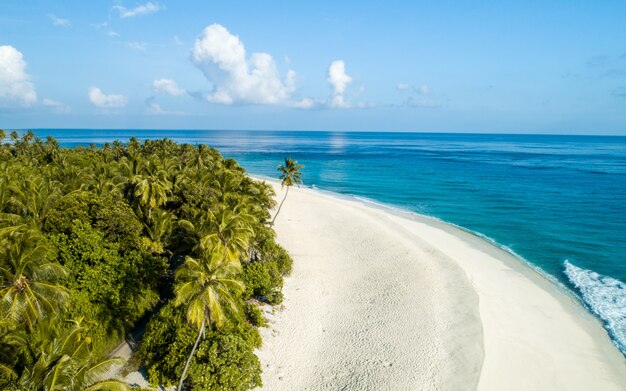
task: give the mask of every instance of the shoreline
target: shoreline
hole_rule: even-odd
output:
[[[366,197],[335,192],[329,190],[321,189],[316,186],[303,185],[301,188],[315,192],[323,196],[345,201],[352,202],[402,218],[438,228],[458,237],[465,237],[468,243],[481,243],[485,248],[501,254],[501,260],[511,267],[526,275],[529,279],[537,279],[551,288],[556,288],[559,294],[572,301],[593,317],[606,332],[607,336],[615,346],[621,352],[617,342],[611,335],[610,331],[606,328],[605,321],[592,311],[580,295],[562,282],[555,276],[545,271],[511,249],[499,243],[495,240],[483,234],[437,217],[419,213],[398,206],[386,204]],[[275,178],[254,174],[248,174],[254,179],[270,183],[275,186],[278,182]],[[626,364],[626,351],[622,353]]]
[[[463,346],[464,341],[449,341],[450,334],[435,334],[441,344],[452,343],[452,351],[444,354],[451,362],[457,375],[449,376],[442,372],[432,376],[434,383],[449,385],[453,378],[463,374],[466,385],[473,384],[472,375],[476,386],[462,389],[511,389],[510,380],[518,381],[519,389],[579,389],[602,384],[607,389],[619,389],[626,384],[626,361],[600,320],[585,308],[575,294],[551,279],[517,256],[471,232],[435,218],[344,195],[316,189],[302,188],[292,193],[299,193],[312,203],[324,200],[325,206],[340,209],[351,209],[355,216],[368,215],[376,221],[384,221],[396,235],[404,235],[432,255],[442,255],[452,260],[452,265],[444,271],[438,283],[445,286],[453,268],[458,268],[470,283],[462,294],[476,294],[476,310],[482,335],[483,359],[477,350],[462,357],[453,357],[448,353]],[[290,251],[291,243],[282,241],[283,226],[277,221],[278,240]],[[460,297],[452,295],[450,299],[452,312],[459,310]],[[281,317],[289,317],[290,308],[286,307],[285,312],[275,315],[280,329]],[[267,344],[275,347],[280,341],[280,336],[267,338]],[[465,328],[476,342],[476,325]],[[285,210],[278,219],[290,219],[287,199]],[[253,175],[257,179],[276,185],[276,180]],[[289,278],[285,286],[291,290],[291,284],[302,284]],[[265,366],[270,359],[264,355],[264,347],[260,355]],[[298,254],[292,254],[297,265],[299,260]],[[275,389],[278,383],[273,382],[269,389]],[[277,192],[279,199],[282,194],[278,185]],[[469,366],[471,370],[463,372]]]

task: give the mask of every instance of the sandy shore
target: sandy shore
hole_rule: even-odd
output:
[[[303,188],[291,190],[275,225],[279,241],[294,258],[294,272],[286,281],[284,305],[268,315],[270,326],[262,330],[265,345],[258,353],[263,366],[264,390],[626,390],[626,360],[612,343],[599,322],[571,298],[536,272],[507,253],[481,239],[446,224],[423,218],[397,213]],[[285,194],[277,187],[279,200]]]

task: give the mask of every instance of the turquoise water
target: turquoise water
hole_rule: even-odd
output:
[[[132,134],[141,139],[167,137],[179,142],[205,143],[217,148],[226,156],[236,159],[252,174],[277,177],[276,165],[287,155],[306,165],[303,176],[306,185],[365,198],[445,220],[490,238],[550,275],[577,294],[591,311],[604,320],[617,345],[626,353],[626,262],[626,137],[448,134],[296,132],[198,131],[67,130],[40,129],[34,132],[41,137],[53,135],[66,147],[116,140],[126,141]]]

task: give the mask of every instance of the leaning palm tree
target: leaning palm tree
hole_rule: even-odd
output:
[[[244,288],[243,283],[233,277],[241,270],[239,263],[231,261],[224,246],[218,242],[210,252],[205,253],[202,258],[197,259],[187,256],[184,263],[177,272],[178,283],[175,288],[175,306],[185,305],[187,309],[186,316],[189,322],[198,327],[199,332],[181,375],[178,391],[182,390],[184,380],[191,361],[201,339],[205,334],[205,328],[213,325],[221,327],[225,319],[225,308],[230,307],[233,311],[237,312],[236,296],[242,292]]]
[[[49,260],[51,249],[43,243],[40,235],[23,226],[5,228],[0,231],[0,311],[4,317],[15,323],[24,322],[31,328],[37,319],[46,314],[52,312],[64,304],[69,294],[67,289],[55,283],[60,277],[67,275],[65,269],[59,264]]]
[[[281,172],[280,178],[281,180],[281,188],[287,187],[287,190],[283,199],[280,204],[278,209],[271,223],[273,224],[281,209],[283,204],[287,197],[289,190],[290,186],[302,184],[302,180],[300,170],[304,168],[304,165],[298,165],[298,161],[291,158],[285,158],[285,165],[280,164],[277,169]]]

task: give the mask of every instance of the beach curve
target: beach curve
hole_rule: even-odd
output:
[[[294,273],[284,284],[285,302],[283,307],[268,312],[270,326],[262,330],[264,345],[258,352],[264,370],[263,381],[267,390],[529,390],[584,390],[588,389],[617,390],[626,388],[626,367],[624,357],[610,341],[600,322],[557,287],[508,253],[467,232],[430,219],[412,218],[301,187],[291,192],[275,225],[279,241],[294,258]],[[272,181],[280,197],[283,193]]]

